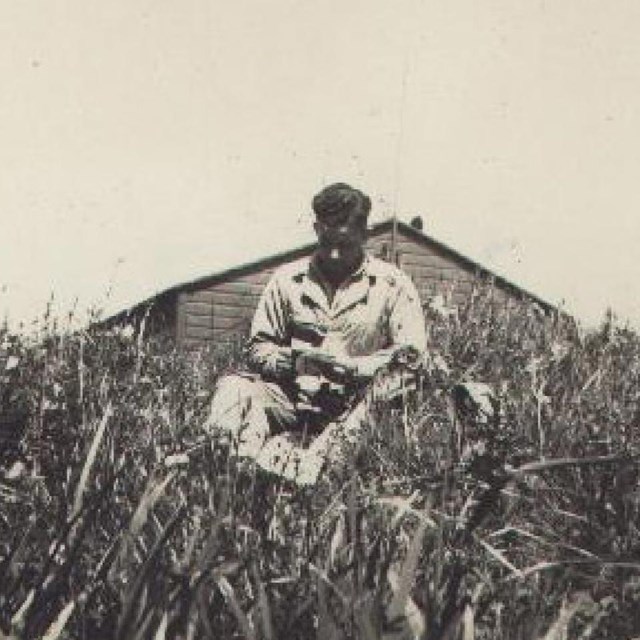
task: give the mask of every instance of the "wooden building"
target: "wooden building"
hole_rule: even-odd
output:
[[[180,346],[195,347],[236,338],[247,333],[261,292],[274,270],[284,264],[311,254],[316,245],[310,244],[173,287],[110,319],[116,322],[146,316],[147,330],[156,333],[162,333],[175,339]],[[438,293],[443,294],[450,305],[460,304],[477,284],[479,279],[490,280],[495,300],[506,303],[509,298],[532,300],[548,313],[554,310],[552,306],[504,279],[492,273],[475,262],[425,234],[413,226],[391,220],[373,224],[369,231],[368,252],[384,259],[393,260],[411,276],[424,303]]]

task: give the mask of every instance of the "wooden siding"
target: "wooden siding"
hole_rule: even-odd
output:
[[[211,284],[202,284],[180,294],[178,298],[177,333],[178,342],[187,346],[198,346],[229,340],[248,333],[255,308],[261,292],[277,265],[270,264],[267,268],[256,267],[256,271],[245,272]],[[437,293],[442,293],[450,305],[460,305],[467,299],[477,281],[476,269],[471,263],[467,264],[431,243],[420,241],[399,229],[396,237],[397,263],[412,277],[424,304]],[[390,257],[391,231],[387,230],[369,239],[368,248],[371,254],[385,259]],[[496,285],[496,301],[502,303],[516,294]]]
[[[465,263],[434,244],[418,241],[399,229],[396,238],[396,263],[412,278],[424,305],[437,294],[443,295],[450,306],[462,306],[479,283],[482,275],[472,263]],[[376,238],[375,253],[381,257],[390,256],[391,233],[386,233]],[[493,297],[497,304],[502,304],[515,295],[499,285],[495,285],[493,292]]]

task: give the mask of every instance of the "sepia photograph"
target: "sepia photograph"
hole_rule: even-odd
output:
[[[584,0],[367,0],[237,0],[0,0],[0,636],[5,640],[640,640],[640,269],[636,263],[640,228],[640,2]]]

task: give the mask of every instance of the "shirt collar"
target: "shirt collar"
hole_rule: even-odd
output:
[[[299,282],[306,281],[305,294],[317,305],[333,315],[338,315],[367,296],[370,287],[373,282],[374,275],[373,261],[366,252],[364,258],[358,269],[348,277],[346,281],[336,291],[333,304],[329,306],[324,287],[325,278],[311,257],[302,270],[296,274]]]
[[[350,274],[345,282],[357,280],[366,275],[370,275],[372,264],[372,260],[370,255],[365,251],[363,259],[357,270]],[[313,254],[304,269],[310,277],[320,281],[325,279],[321,271],[315,262]]]

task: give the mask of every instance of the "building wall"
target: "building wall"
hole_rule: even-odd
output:
[[[179,343],[189,347],[232,339],[249,331],[251,320],[261,292],[278,264],[179,294],[177,305],[177,335]],[[462,265],[450,255],[436,246],[418,241],[399,229],[396,242],[399,265],[412,277],[424,303],[437,292],[442,293],[451,305],[458,305],[468,296],[477,280],[474,271]],[[388,258],[392,240],[392,232],[386,231],[369,239],[368,246],[372,255]],[[496,297],[506,299],[510,294],[497,288]]]
[[[190,346],[231,338],[235,335],[248,333],[252,317],[262,291],[274,270],[273,267],[244,275],[197,290],[180,294],[178,301],[178,342]]]
[[[473,289],[478,283],[478,274],[471,268],[464,266],[447,252],[434,245],[417,241],[406,233],[399,229],[396,240],[396,262],[413,280],[424,304],[437,293],[443,294],[450,305],[459,306],[466,300]],[[391,242],[391,233],[386,233],[370,240],[370,248],[375,255],[385,256],[388,252]],[[495,300],[502,303],[515,294],[496,286],[494,293]]]

